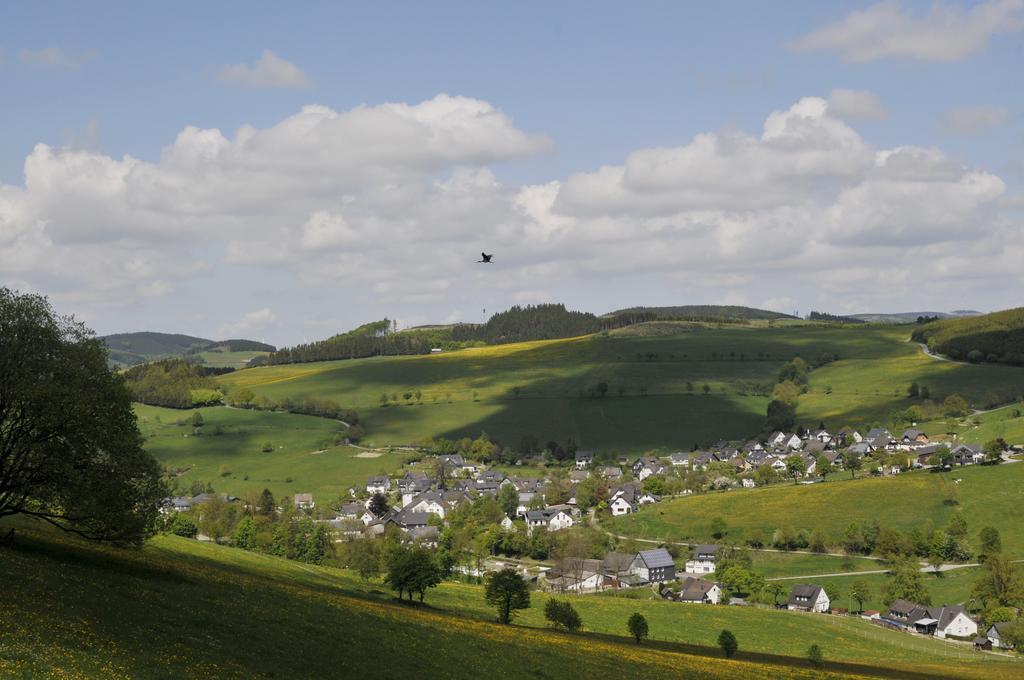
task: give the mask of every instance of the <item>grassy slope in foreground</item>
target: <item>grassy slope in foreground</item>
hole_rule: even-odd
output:
[[[1019,665],[878,629],[865,623],[771,611],[720,607],[692,607],[664,602],[588,596],[575,601],[588,628],[619,634],[630,611],[643,610],[651,624],[652,637],[707,644],[723,626],[735,631],[744,650],[759,646],[794,654],[798,668],[747,663],[669,652],[687,648],[653,644],[639,648],[621,638],[589,635],[573,636],[527,628],[499,626],[480,619],[493,617],[478,586],[447,584],[428,595],[429,608],[399,606],[375,584],[364,585],[348,572],[305,565],[173,537],[158,537],[140,552],[111,550],[34,530],[20,535],[14,545],[0,548],[0,576],[7,590],[0,604],[0,676],[41,674],[65,677],[386,677],[390,678],[591,677],[812,677],[801,658],[810,640],[822,643],[828,657],[846,656],[912,670],[921,678],[942,675],[979,678],[1018,670]],[[539,626],[544,597],[537,595],[522,622]],[[447,615],[446,608],[469,617]]]
[[[241,496],[246,490],[268,488],[277,496],[311,491],[318,502],[324,503],[340,495],[351,485],[363,486],[369,476],[396,471],[401,464],[402,454],[385,452],[376,458],[354,447],[333,445],[335,436],[346,429],[339,423],[328,419],[294,414],[251,411],[218,407],[189,410],[168,409],[137,404],[135,408],[147,450],[166,466],[173,469],[188,469],[178,479],[180,488],[187,488],[192,481],[212,482],[216,490]],[[191,417],[196,410],[202,414],[205,424],[199,437],[192,436]],[[230,467],[229,475],[221,475],[221,464]],[[271,452],[262,452],[265,442],[274,446]],[[223,434],[213,434],[219,425]]]
[[[219,379],[227,388],[246,387],[272,400],[324,397],[360,411],[367,425],[368,439],[375,444],[413,442],[428,436],[477,436],[482,430],[515,447],[527,433],[541,440],[575,438],[580,445],[634,452],[657,447],[690,448],[693,444],[749,436],[761,430],[768,398],[740,395],[739,381],[773,383],[782,363],[798,354],[811,358],[832,353],[842,359],[812,373],[810,393],[801,398],[798,415],[809,424],[824,418],[830,427],[884,423],[894,411],[907,409],[906,387],[914,380],[928,386],[934,396],[957,392],[976,402],[992,394],[1011,396],[1024,384],[1024,369],[954,364],[927,357],[907,340],[907,328],[803,326],[784,328],[695,328],[673,336],[597,336],[496,346],[428,356],[392,357],[264,367],[235,372]],[[422,401],[380,408],[380,396],[421,391]],[[605,398],[579,396],[602,381],[610,390]],[[704,383],[712,390],[703,395]]]
[[[837,480],[815,485],[781,485],[703,495],[668,501],[642,508],[640,512],[611,520],[607,526],[614,532],[644,538],[665,538],[675,540],[710,540],[710,521],[716,517],[726,518],[730,539],[740,541],[753,529],[761,529],[769,538],[776,527],[787,526],[809,530],[820,527],[836,542],[852,521],[869,522],[877,519],[881,524],[902,530],[925,526],[928,522],[937,527],[945,526],[956,507],[944,503],[952,486],[958,490],[960,506],[968,523],[970,543],[976,548],[977,531],[990,524],[1000,530],[1004,547],[1012,554],[1024,557],[1024,528],[1016,518],[1024,498],[1024,463],[959,468],[948,474],[917,472],[886,478],[863,478],[855,480]],[[963,479],[959,486],[952,483],[955,478]]]

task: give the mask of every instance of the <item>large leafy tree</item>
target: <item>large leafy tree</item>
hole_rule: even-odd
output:
[[[57,316],[45,298],[0,287],[0,516],[20,515],[38,518],[87,538],[137,546],[152,532],[161,499],[167,494],[158,463],[144,450],[131,404],[131,397],[121,378],[108,368],[106,348],[86,327],[70,318]]]
[[[488,574],[486,579],[485,598],[487,603],[497,608],[499,623],[508,624],[517,610],[525,609],[530,607],[530,595],[526,581],[513,569],[507,568]]]

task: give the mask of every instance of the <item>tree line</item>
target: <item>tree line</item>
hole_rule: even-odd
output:
[[[217,384],[206,370],[181,358],[171,358],[134,366],[123,372],[123,377],[135,400],[146,404],[174,408],[188,408],[219,403],[221,399]],[[193,390],[208,390],[209,397],[196,399]]]

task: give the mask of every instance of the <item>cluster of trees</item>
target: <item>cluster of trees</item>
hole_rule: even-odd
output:
[[[458,324],[451,329],[452,339],[456,341],[480,341],[490,344],[499,344],[535,340],[571,337],[593,333],[609,327],[614,327],[616,323],[603,321],[591,313],[567,310],[563,304],[539,304],[541,305],[514,306],[507,311],[496,313],[485,324]]]
[[[482,344],[497,344],[578,336],[659,320],[678,320],[723,323],[744,323],[753,318],[779,318],[785,315],[737,307],[634,308],[599,317],[591,313],[567,310],[563,304],[541,304],[514,307],[494,315],[483,324],[457,324],[453,326],[420,328],[397,332],[393,321],[386,319],[366,324],[353,330],[324,340],[281,349],[251,361],[250,365],[295,363],[355,358],[383,355],[428,354],[432,348],[453,349]]]
[[[268,554],[313,564],[323,564],[334,556],[332,531],[324,524],[315,522],[309,514],[295,508],[290,498],[284,496],[280,510],[272,493],[265,488],[260,494],[249,494],[243,503],[227,502],[221,495],[213,495],[210,500],[186,512],[175,512],[163,517],[158,527],[165,532],[193,538],[200,532],[219,543],[227,543],[246,550]],[[213,490],[208,483],[202,491],[209,493]]]
[[[132,395],[121,377],[109,369],[107,348],[85,325],[55,313],[46,298],[0,287],[0,517],[20,515],[40,519],[87,538],[137,547],[150,534],[166,491],[159,464],[145,450],[132,408]]]
[[[452,349],[464,345],[453,340],[451,328],[430,328],[396,331],[393,320],[385,319],[363,325],[351,331],[323,340],[281,349],[261,358],[251,361],[250,365],[268,364],[272,365],[370,357],[372,356],[429,354],[432,348]]]
[[[925,323],[913,331],[912,339],[917,342],[926,343],[931,351],[944,354],[954,359],[974,362],[1001,363],[1015,365],[1024,365],[1024,307],[985,315],[942,320]]]
[[[134,366],[123,372],[124,379],[135,400],[147,404],[175,408],[185,408],[220,403],[222,398],[215,381],[201,368],[181,358],[172,358]]]
[[[946,527],[939,529],[931,526],[915,527],[906,532],[880,525],[877,520],[870,522],[852,522],[838,539],[828,536],[820,527],[810,531],[786,526],[777,528],[769,538],[759,529],[752,530],[746,537],[746,544],[754,548],[769,546],[782,550],[807,550],[823,553],[834,547],[840,548],[848,555],[875,555],[893,562],[903,558],[926,559],[937,565],[947,562],[962,562],[971,559],[972,553],[967,541],[968,527],[962,512],[955,512]],[[980,534],[981,556],[994,551],[988,538],[994,529],[985,527]],[[721,526],[718,530],[720,536],[727,533]]]
[[[854,317],[837,315],[823,312],[811,311],[808,316],[808,320],[844,324],[860,324],[867,323],[863,320]]]

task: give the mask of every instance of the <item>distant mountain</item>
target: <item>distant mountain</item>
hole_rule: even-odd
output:
[[[847,315],[848,317],[872,323],[894,324],[915,323],[919,317],[937,317],[941,319],[966,317],[971,316],[979,316],[981,312],[970,310],[957,310],[950,312],[935,312],[929,311],[894,313],[868,313]]]
[[[187,335],[152,332],[136,332],[109,335],[100,337],[108,347],[111,363],[124,368],[164,358],[187,355],[207,351],[260,351],[271,352],[276,349],[271,345],[250,340],[236,339],[217,341]]]
[[[799,318],[790,315],[772,311],[742,306],[720,305],[686,305],[682,306],[648,307],[636,307],[617,310],[603,316],[606,317],[627,316],[637,314],[649,314],[660,319],[689,319],[702,320],[711,319],[764,320],[788,318]]]

